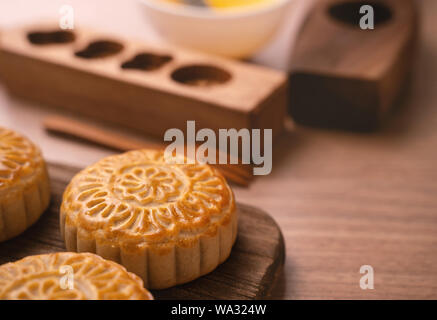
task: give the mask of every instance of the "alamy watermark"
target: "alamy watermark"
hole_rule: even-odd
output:
[[[360,268],[360,274],[364,274],[360,279],[359,283],[362,290],[374,289],[374,270],[372,266],[370,265],[362,265]]]
[[[171,142],[166,148],[164,154],[166,162],[175,163],[180,163],[184,162],[191,163],[195,162],[213,164],[254,164],[253,175],[268,175],[272,169],[272,129],[250,129],[244,128],[237,131],[236,129],[218,129],[218,139],[215,130],[204,128],[196,132],[195,121],[187,121],[186,137],[182,130],[174,128],[167,130],[164,135],[164,141]],[[181,156],[185,154],[186,149],[186,159]],[[196,145],[196,142],[202,143]]]
[[[60,17],[59,20],[59,27],[63,30],[70,30],[74,29],[74,10],[72,6],[70,5],[64,5],[60,7],[59,12]]]
[[[59,270],[60,274],[63,274],[60,279],[60,288],[64,290],[70,290],[74,289],[74,269],[69,265],[62,265]]]
[[[374,8],[370,5],[364,5],[360,7],[360,14],[364,14],[363,15],[360,19],[360,20],[359,24],[361,29],[365,30],[369,29],[373,30],[375,25],[374,22]]]

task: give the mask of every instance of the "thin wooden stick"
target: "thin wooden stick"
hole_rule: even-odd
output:
[[[50,132],[66,135],[77,138],[116,150],[122,151],[126,151],[145,148],[152,149],[162,149],[164,148],[163,144],[147,142],[130,137],[101,128],[95,126],[81,121],[72,119],[62,116],[49,116],[44,119],[43,124],[46,130]],[[246,167],[237,165],[226,165],[216,164],[215,167],[229,180],[241,186],[248,186],[252,177]]]

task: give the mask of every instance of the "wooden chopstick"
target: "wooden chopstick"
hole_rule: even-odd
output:
[[[52,115],[47,117],[43,120],[43,127],[50,132],[69,136],[110,148],[121,151],[126,151],[145,148],[152,149],[164,149],[164,144],[147,142],[130,137],[80,121],[62,116],[56,116]],[[239,185],[247,187],[249,184],[252,176],[248,169],[251,166],[239,165],[235,165],[225,164],[227,165],[216,164],[215,167],[230,181]]]
[[[126,151],[146,148],[157,149],[162,148],[163,145],[146,142],[129,137],[104,129],[95,126],[81,121],[61,116],[49,116],[43,119],[43,125],[45,129],[51,132],[65,135],[77,138],[103,146],[121,151]]]

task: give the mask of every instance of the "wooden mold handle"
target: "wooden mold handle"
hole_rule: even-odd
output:
[[[138,149],[164,149],[164,144],[146,142],[130,137],[80,121],[61,116],[56,116],[52,115],[47,117],[43,120],[43,127],[50,132],[66,135],[72,137],[78,138],[85,141],[94,143],[102,146],[121,151],[126,151]],[[252,177],[246,166],[236,165],[222,165],[216,164],[215,167],[230,181],[241,186],[248,186]]]

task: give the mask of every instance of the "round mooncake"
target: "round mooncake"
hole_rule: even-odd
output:
[[[233,193],[222,175],[215,169],[207,165],[199,164],[178,164],[165,161],[163,151],[147,150],[139,150],[105,158],[77,174],[70,183],[64,193],[61,209],[61,229],[68,251],[93,252],[124,265],[128,270],[140,276],[148,288],[161,289],[190,281],[212,271],[229,256],[237,235],[237,216]]]
[[[28,139],[11,130],[0,127],[0,242],[18,235],[25,230],[37,220],[48,206],[50,198],[50,193],[49,180],[45,163],[38,148]]]
[[[58,253],[30,256],[13,263],[8,263],[0,266],[0,299],[65,300],[75,299],[80,300],[149,300],[153,299],[152,295],[144,288],[142,280],[137,276],[129,272],[123,267],[111,261],[106,260],[96,255],[88,253],[81,253],[62,252]]]

